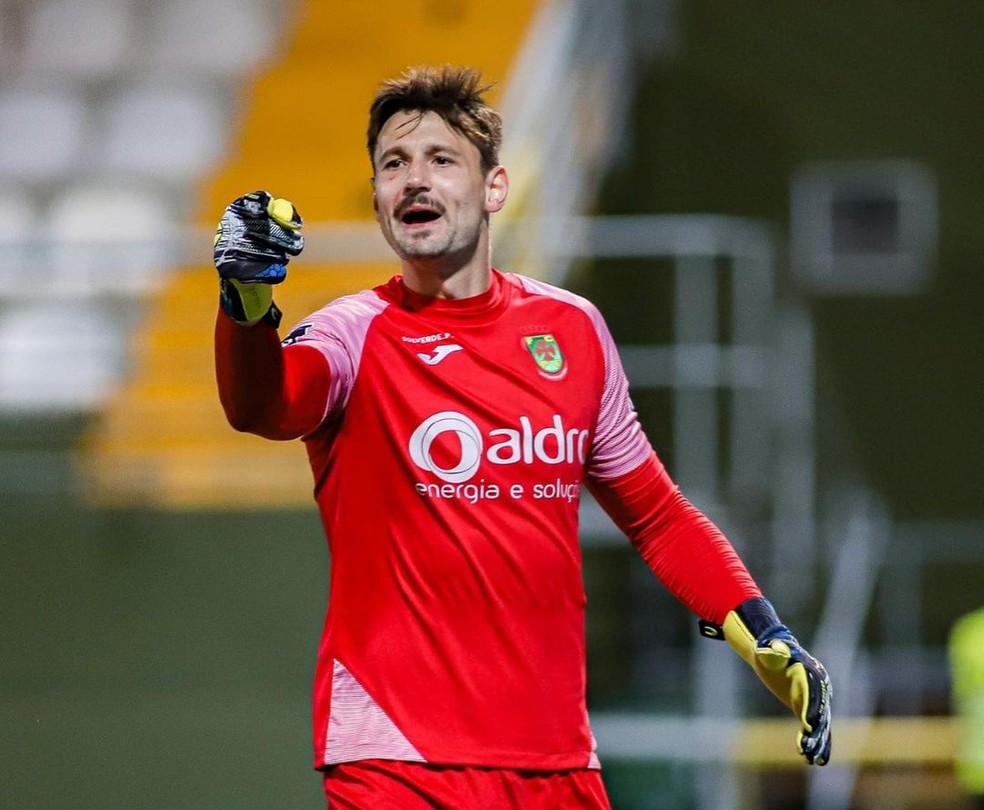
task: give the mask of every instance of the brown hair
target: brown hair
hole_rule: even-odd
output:
[[[498,165],[498,154],[502,138],[502,124],[500,114],[485,102],[482,94],[490,89],[489,85],[482,85],[479,72],[471,68],[456,68],[446,65],[439,68],[428,66],[409,68],[399,78],[386,81],[372,102],[370,108],[367,144],[370,160],[374,164],[374,150],[381,130],[389,118],[400,111],[416,111],[422,116],[428,112],[435,112],[452,128],[462,134],[480,151],[482,172],[487,172]]]

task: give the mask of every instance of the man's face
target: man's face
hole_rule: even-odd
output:
[[[479,150],[465,136],[453,129],[437,113],[427,112],[420,118],[419,113],[402,111],[393,115],[382,128],[375,149],[374,208],[384,236],[401,259],[410,260],[461,256],[467,258],[473,253],[486,232],[488,214],[501,208],[505,200],[506,182],[504,170],[499,166],[487,173],[482,172]]]

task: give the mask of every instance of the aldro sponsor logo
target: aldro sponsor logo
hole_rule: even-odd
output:
[[[470,417],[455,411],[443,411],[426,418],[412,433],[408,447],[411,459],[418,468],[437,477],[443,484],[417,482],[416,489],[422,496],[444,498],[462,498],[472,503],[506,496],[517,499],[529,496],[535,498],[559,498],[569,501],[576,500],[580,490],[579,481],[564,481],[560,479],[528,485],[517,483],[491,483],[482,478],[474,480],[483,459],[492,464],[507,467],[514,465],[585,463],[589,433],[586,429],[565,427],[561,415],[553,414],[549,425],[535,428],[529,416],[519,416],[517,425],[497,427],[484,434]]]

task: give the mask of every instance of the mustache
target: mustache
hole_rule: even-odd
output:
[[[445,213],[445,207],[439,202],[431,198],[424,193],[420,193],[411,196],[405,197],[397,207],[395,214],[398,217],[402,217],[408,209],[414,206],[424,206],[432,209],[442,215]]]

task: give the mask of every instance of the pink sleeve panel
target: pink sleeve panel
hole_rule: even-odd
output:
[[[284,340],[285,345],[311,347],[320,352],[328,363],[331,374],[331,384],[324,404],[323,419],[339,412],[346,406],[357,375],[369,328],[374,319],[389,305],[374,292],[368,290],[337,299],[311,315],[293,327]]]
[[[607,479],[626,474],[646,462],[652,453],[652,448],[639,423],[637,415],[629,394],[629,385],[616,346],[603,317],[595,305],[581,296],[539,281],[517,276],[527,291],[552,297],[578,308],[588,317],[599,346],[603,362],[603,384],[599,412],[587,465],[586,474],[589,479]]]
[[[653,453],[652,446],[642,429],[629,394],[629,384],[613,339],[600,313],[593,305],[589,314],[595,327],[604,357],[605,369],[604,385],[598,419],[587,470],[589,479],[603,480],[625,475],[646,462]]]

